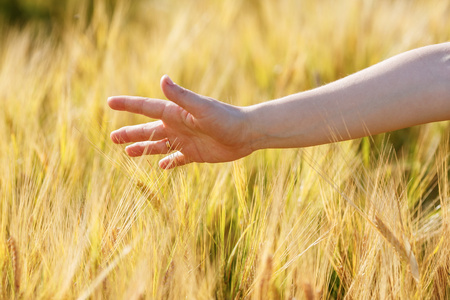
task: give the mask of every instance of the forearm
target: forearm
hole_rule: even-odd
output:
[[[417,49],[399,55],[359,72],[319,88],[246,108],[250,122],[252,149],[303,147],[357,138],[426,123],[450,119],[450,42]]]

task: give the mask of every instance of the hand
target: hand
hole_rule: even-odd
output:
[[[253,151],[248,141],[249,131],[245,109],[227,104],[213,99],[196,94],[173,83],[171,79],[166,75],[161,78],[161,88],[165,95],[170,101],[138,97],[124,96],[115,96],[108,99],[109,106],[114,110],[125,111],[141,114],[159,120],[144,124],[123,127],[111,133],[111,139],[116,144],[133,143],[125,148],[127,154],[134,157],[149,154],[165,154],[176,151],[159,162],[161,168],[168,169],[194,162],[207,162],[211,163],[231,161],[248,155]]]

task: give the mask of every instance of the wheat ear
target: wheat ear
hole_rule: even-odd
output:
[[[375,223],[377,228],[383,237],[393,246],[396,251],[409,265],[411,273],[416,282],[419,282],[420,276],[418,264],[416,259],[411,249],[410,244],[403,235],[403,243],[401,243],[399,239],[395,236],[378,216],[375,216]]]
[[[20,278],[21,274],[20,270],[19,257],[18,248],[16,244],[15,240],[13,237],[9,237],[8,242],[7,240],[9,252],[11,257],[11,261],[14,278],[14,283],[15,291],[19,292],[20,286]]]

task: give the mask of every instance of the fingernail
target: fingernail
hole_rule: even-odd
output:
[[[167,80],[167,84],[171,85],[175,85],[175,84],[167,74],[166,76]]]

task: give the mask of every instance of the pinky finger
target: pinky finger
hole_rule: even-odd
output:
[[[161,154],[165,154],[169,153],[172,149],[167,148],[166,140],[161,140],[159,141],[154,141],[138,142],[130,145],[125,148],[125,150],[129,156],[134,157],[145,155]]]
[[[165,157],[159,161],[159,166],[163,169],[170,169],[187,164],[193,162],[187,158],[184,154],[178,151]]]

